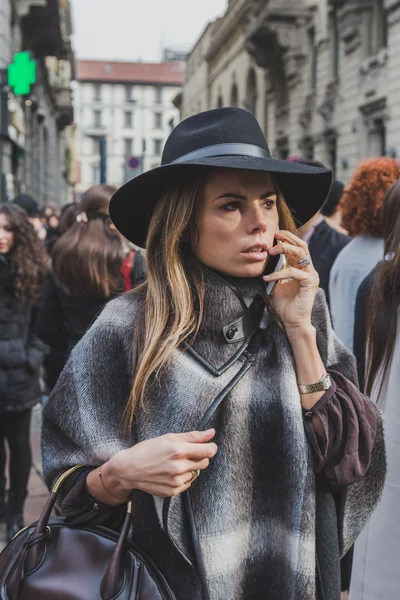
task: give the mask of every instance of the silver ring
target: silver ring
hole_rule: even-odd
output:
[[[305,256],[297,262],[297,264],[299,267],[303,267],[311,265],[311,260],[309,254],[305,254]]]

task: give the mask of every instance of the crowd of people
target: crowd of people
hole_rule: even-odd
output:
[[[31,196],[22,194],[0,208],[0,519],[6,520],[9,541],[23,526],[23,511],[31,465],[30,426],[32,408],[51,392],[71,350],[110,299],[143,281],[145,272],[144,256],[120,236],[111,222],[108,211],[109,201],[116,188],[99,184],[89,189],[78,204],[73,203],[63,206],[59,215],[50,207],[40,208]],[[7,456],[10,483],[6,494],[6,470]]]
[[[100,508],[95,517],[100,524],[121,524],[121,507],[136,489],[137,539],[166,573],[179,598],[186,598],[182,581],[200,596],[207,586],[211,598],[338,598],[325,591],[337,585],[325,555],[334,560],[342,555],[341,588],[350,592],[350,600],[396,600],[400,581],[396,560],[400,549],[400,447],[397,391],[400,385],[400,162],[387,157],[369,158],[359,164],[347,184],[330,178],[323,164],[292,156],[287,161],[245,157],[253,166],[229,156],[180,167],[178,179],[143,175],[124,192],[107,185],[96,185],[59,213],[47,206],[40,210],[33,198],[23,194],[0,208],[0,519],[5,518],[9,540],[21,529],[31,461],[29,434],[32,407],[53,392],[45,409],[45,474],[49,484],[74,457],[88,468],[68,486],[61,509],[73,520],[93,513],[93,500]],[[195,481],[201,471],[205,489],[193,486],[195,519],[203,551],[212,537],[224,566],[216,567],[212,545],[203,555],[205,579],[198,585],[178,552],[171,559],[154,552],[154,543],[166,549],[166,541],[158,537],[157,515],[144,496],[177,496]],[[188,434],[218,390],[201,379],[198,366],[218,376],[256,347],[268,368],[251,374],[251,408],[241,407],[240,392],[230,388],[232,402],[207,431]],[[172,143],[181,148],[204,127],[205,138],[226,121],[234,114],[232,137],[219,143],[248,145],[253,130],[252,145],[266,149],[253,122],[239,109],[221,109],[185,121],[182,140],[176,127],[167,146],[174,162]],[[260,292],[261,276],[283,282],[266,301],[269,317],[258,321],[261,335],[244,348],[246,322],[236,324]],[[255,257],[249,266],[236,267],[232,259],[236,235],[254,241],[253,253],[285,253],[290,269],[266,274]],[[299,396],[315,471],[324,484],[311,493],[307,473],[307,452],[296,432]],[[299,555],[286,556],[267,540],[282,528],[296,531]],[[329,508],[312,518],[301,513],[326,501],[326,489],[333,490],[340,535],[329,529]],[[152,210],[136,212],[124,195],[155,195]],[[164,453],[179,442],[186,449],[180,453],[183,471],[166,463]],[[224,465],[218,486],[207,469],[217,453]],[[262,580],[265,563],[274,574],[276,590],[268,596]],[[319,571],[315,582],[309,565],[294,573],[294,562],[315,560],[315,546]],[[77,423],[65,407],[66,393],[88,422]],[[380,413],[383,417],[386,441],[387,475],[380,441]],[[321,372],[331,383],[303,393],[301,384],[321,383]],[[258,482],[251,488],[243,478],[244,460]],[[140,464],[141,477],[129,480],[123,469]],[[197,384],[198,403],[188,409],[187,398]],[[93,431],[89,413],[97,410],[103,415]],[[230,533],[238,539],[231,545],[217,541]],[[300,474],[291,452],[301,457],[304,472]],[[318,535],[333,541],[321,551]],[[206,495],[210,494],[219,508],[215,516]],[[174,542],[185,555],[184,541],[176,534]],[[119,427],[121,421],[133,435],[124,438]],[[327,198],[316,213],[317,193]],[[187,352],[176,358],[173,353],[184,343]],[[304,502],[298,515],[296,496],[301,493]],[[285,394],[285,408],[277,398],[276,389]],[[225,503],[224,488],[237,500]],[[268,401],[269,413],[263,414],[260,402]],[[243,140],[237,122],[247,125]],[[140,248],[147,237],[146,260]],[[262,423],[269,430],[270,442],[262,432]],[[311,325],[316,331],[316,341],[309,337]],[[303,540],[313,540],[312,552]],[[6,491],[7,460],[10,485]]]

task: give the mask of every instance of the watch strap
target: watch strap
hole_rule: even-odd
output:
[[[332,383],[331,376],[326,372],[321,379],[317,382],[310,384],[299,384],[298,389],[300,394],[308,394],[327,390],[331,387]]]

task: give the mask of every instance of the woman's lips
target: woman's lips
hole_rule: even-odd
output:
[[[249,260],[256,261],[260,261],[265,260],[269,257],[268,250],[268,246],[263,243],[255,244],[246,250],[242,252]]]
[[[242,252],[242,256],[243,254],[248,260],[255,261],[264,261],[268,258],[269,254],[267,250],[265,251]]]

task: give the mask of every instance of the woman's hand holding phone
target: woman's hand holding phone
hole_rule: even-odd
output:
[[[280,230],[275,235],[277,243],[269,249],[270,258],[284,255],[288,264],[281,269],[282,261],[278,260],[274,271],[262,277],[267,285],[266,293],[271,295],[273,307],[282,320],[284,326],[288,334],[294,331],[311,325],[311,314],[317,289],[319,284],[319,277],[312,263],[302,267],[298,266],[299,261],[309,254],[308,245],[296,235],[288,231]],[[267,291],[274,286],[273,292]]]

